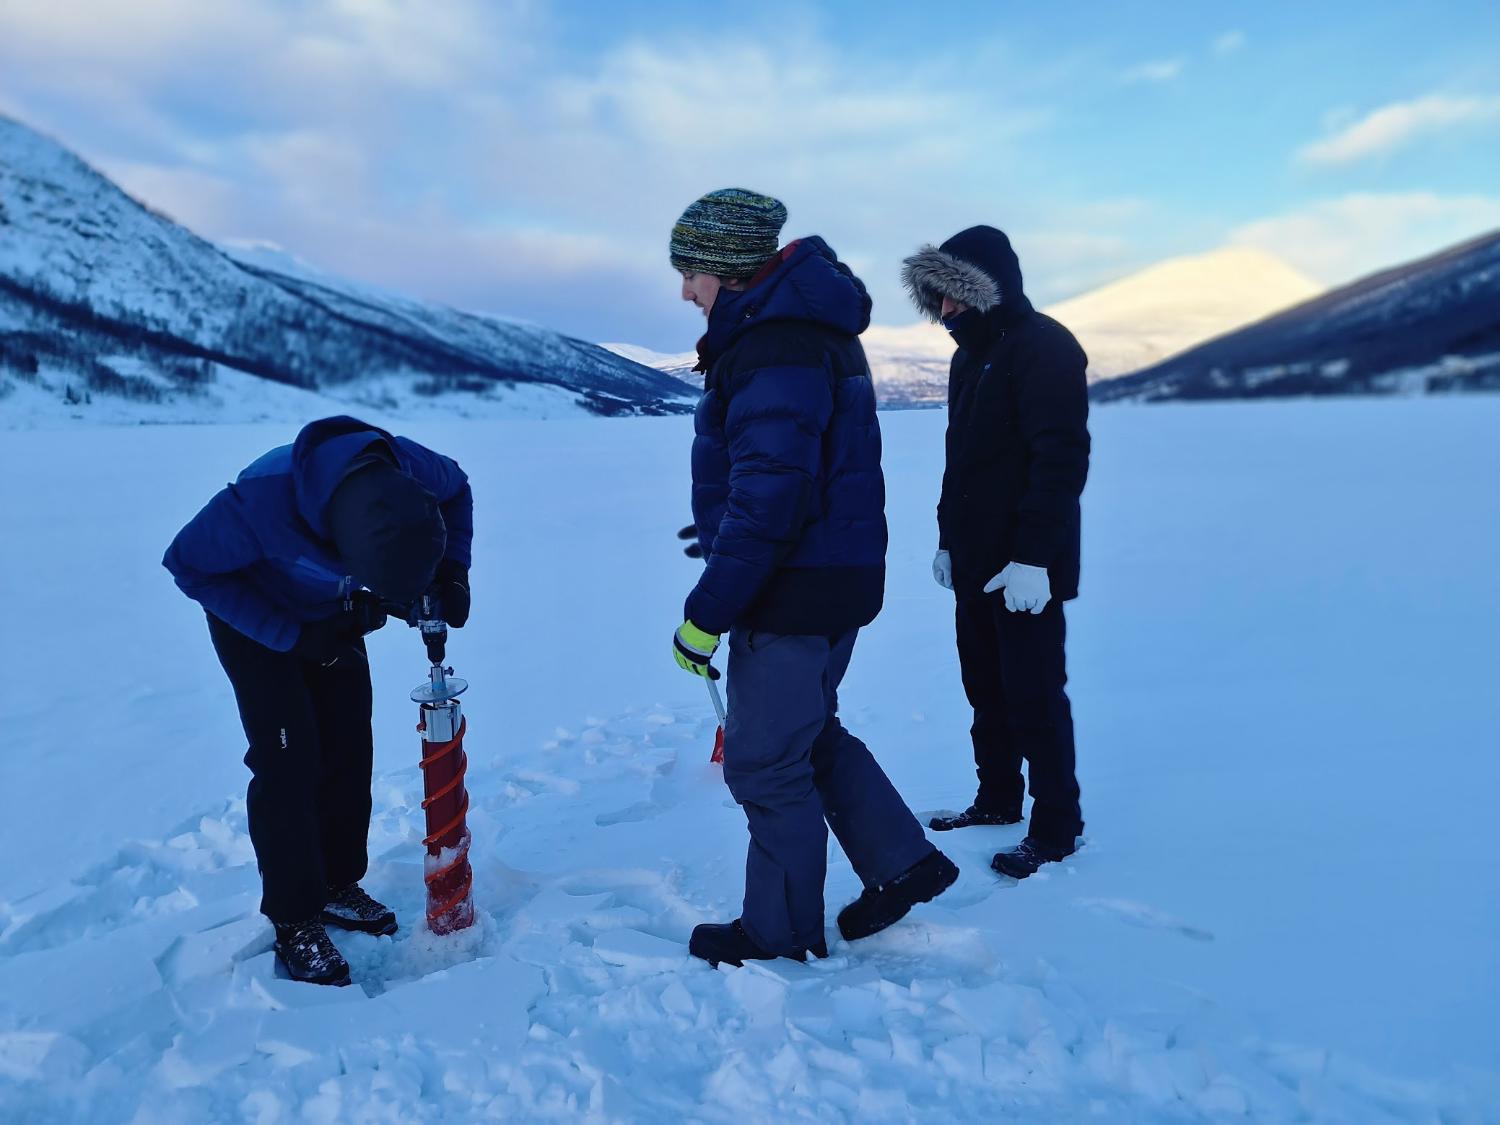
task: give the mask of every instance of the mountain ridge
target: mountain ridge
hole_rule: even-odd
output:
[[[1098,401],[1152,401],[1341,394],[1418,393],[1500,388],[1500,231],[1494,231],[1379,271],[1211,340],[1138,372],[1095,385],[1092,392]]]
[[[549,329],[376,293],[353,284],[282,273],[237,257],[132,197],[64,146],[0,114],[0,423],[25,424],[44,417],[88,417],[95,397],[133,404],[139,420],[235,420],[220,410],[236,398],[215,393],[232,371],[336,399],[355,409],[440,408],[462,415],[505,416],[513,399],[530,415],[547,399],[549,413],[675,413],[685,410],[693,388],[670,376]]]

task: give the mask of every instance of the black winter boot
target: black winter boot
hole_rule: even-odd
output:
[[[943,852],[935,851],[906,871],[880,886],[865,889],[859,897],[838,915],[839,929],[846,941],[852,941],[873,935],[903,918],[914,905],[929,901],[942,893],[956,881],[960,870]]]
[[[287,924],[273,923],[276,935],[275,952],[292,979],[303,982],[324,985],[346,986],[351,983],[350,970],[347,962],[329,938],[322,923],[314,918],[303,922]]]
[[[1024,879],[1034,874],[1044,863],[1057,862],[1075,853],[1076,846],[1062,847],[1048,844],[1028,834],[1016,848],[999,852],[993,857],[991,865],[996,872],[1018,880]]]
[[[973,826],[996,826],[1013,825],[1021,822],[1022,816],[1020,807],[999,811],[983,810],[975,803],[963,812],[956,815],[932,818],[929,822],[929,828],[935,831],[946,831]]]
[[[806,962],[808,952],[819,958],[826,958],[828,954],[826,942],[820,940],[807,949],[785,954],[776,954],[763,950],[751,939],[738,919],[728,924],[703,924],[695,927],[690,938],[689,949],[690,953],[716,967],[721,963],[742,967],[745,960],[773,960],[782,955],[799,962]]]
[[[346,930],[361,932],[378,936],[387,936],[395,933],[398,927],[394,912],[368,895],[356,882],[330,891],[330,897],[322,912],[321,922]]]

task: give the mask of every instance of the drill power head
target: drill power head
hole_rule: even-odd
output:
[[[420,621],[419,626],[429,659],[433,664],[441,664],[445,661],[448,630],[446,622],[439,619],[424,619]]]

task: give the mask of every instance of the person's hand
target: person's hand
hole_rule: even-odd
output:
[[[452,559],[444,559],[439,563],[432,585],[427,593],[435,599],[440,618],[453,628],[462,628],[469,618],[471,607],[471,598],[468,569]]]
[[[349,651],[360,635],[357,631],[353,613],[341,609],[331,617],[316,621],[304,622],[292,650],[293,654],[304,661],[326,667],[331,665]]]
[[[984,586],[983,590],[986,595],[1004,587],[1006,609],[1013,612],[1027,611],[1033,614],[1041,614],[1051,597],[1049,577],[1045,568],[1017,562],[1011,562]]]
[[[690,558],[699,559],[703,558],[704,553],[698,535],[696,525],[688,525],[678,531],[677,538],[688,543],[683,549],[683,553]]]
[[[951,555],[947,550],[938,549],[932,563],[932,571],[934,578],[940,586],[951,591],[953,586]]]
[[[387,612],[378,596],[367,590],[357,590],[351,596],[349,609],[343,612],[348,619],[346,628],[356,637],[361,637],[381,628],[387,623]]]
[[[674,635],[673,650],[674,659],[680,668],[701,677],[719,679],[719,672],[711,665],[711,659],[720,643],[720,637],[704,631],[688,620],[679,627]]]

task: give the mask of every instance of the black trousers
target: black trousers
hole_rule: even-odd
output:
[[[1027,764],[1033,801],[1029,834],[1047,843],[1070,849],[1083,827],[1070,702],[1066,693],[1065,620],[1062,602],[1051,601],[1041,614],[1006,611],[1003,592],[957,601],[957,643],[965,691],[975,715],[971,730],[979,783],[976,803],[987,810],[1020,812],[1026,789],[1021,770],[1023,761]]]
[[[252,774],[247,793],[248,827],[263,881],[262,912],[274,922],[290,923],[316,917],[327,903],[329,889],[360,880],[367,870],[367,838],[371,812],[372,738],[372,693],[368,663],[362,640],[327,668],[263,646],[210,614],[207,619],[214,648],[232,684],[249,747],[244,759]]]

